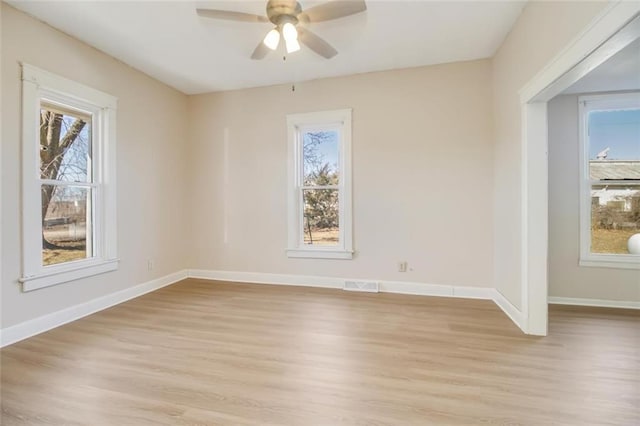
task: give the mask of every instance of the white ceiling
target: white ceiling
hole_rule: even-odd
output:
[[[563,92],[565,94],[573,94],[612,91],[635,90],[640,90],[640,38],[636,40],[620,51],[579,80]]]
[[[197,6],[261,14],[265,13],[266,1],[44,1],[7,0],[10,4],[187,94],[191,94],[311,80],[319,78],[491,57],[505,38],[524,6],[524,2],[500,1],[367,1],[367,12],[333,21],[311,25],[310,29],[333,45],[340,53],[331,60],[322,58],[305,48],[283,60],[283,53],[272,53],[261,62],[248,59],[256,46],[270,28],[270,24],[230,22],[201,18],[194,13]],[[317,1],[301,1],[303,8],[322,3]]]

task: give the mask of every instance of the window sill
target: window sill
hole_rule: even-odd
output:
[[[72,269],[66,268],[43,272],[41,274],[20,278],[19,281],[22,285],[22,291],[27,292],[63,283],[112,271],[117,270],[119,259],[108,260],[77,265]]]
[[[353,258],[353,251],[350,251],[338,249],[287,249],[287,256],[290,258],[306,258],[329,259],[346,259],[348,260]]]
[[[618,255],[609,255],[604,254],[600,255],[593,255],[582,257],[579,261],[579,266],[584,267],[598,267],[603,268],[626,269],[631,269],[640,270],[640,255],[626,255],[622,254]]]

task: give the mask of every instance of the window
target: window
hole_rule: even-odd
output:
[[[580,265],[640,269],[640,255],[629,253],[628,242],[631,236],[640,233],[640,93],[585,96],[579,98],[580,120],[581,205],[580,209],[581,243]]]
[[[352,259],[351,166],[351,109],[288,115],[289,161],[289,241],[287,253],[289,257]]]
[[[23,63],[23,252],[23,291],[29,291],[117,269],[116,238],[115,160],[115,127],[116,99],[111,96],[31,66]]]

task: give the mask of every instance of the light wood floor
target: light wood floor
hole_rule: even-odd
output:
[[[221,283],[188,280],[2,349],[2,426],[13,425],[416,425],[481,424],[640,425],[640,312],[551,307],[549,338],[525,337],[491,301],[484,301],[343,292],[336,290]]]

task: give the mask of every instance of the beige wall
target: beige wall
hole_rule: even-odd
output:
[[[494,237],[495,285],[517,308],[521,308],[521,287],[520,212],[521,194],[520,188],[521,158],[521,111],[518,91],[574,38],[578,36],[593,18],[603,11],[607,2],[530,2],[526,6],[511,32],[493,58],[493,91],[495,132],[494,155],[494,167],[495,233]]]
[[[582,298],[627,301],[640,301],[640,273],[636,270],[584,267],[578,267],[579,251],[579,138],[578,95],[566,95],[557,97],[548,103],[549,156],[549,295],[559,297]]]
[[[296,274],[420,282],[425,283],[493,287],[492,168],[491,72],[489,61],[478,61],[319,80],[297,85],[295,93],[289,85],[218,93],[191,97],[189,102],[192,184],[192,216],[192,267],[206,269]],[[357,254],[353,260],[287,259],[285,252],[287,241],[287,154],[286,114],[334,109],[353,108],[353,166],[354,246]],[[228,186],[224,187],[224,129],[229,133]],[[399,260],[407,260],[412,271],[404,273],[396,272]],[[226,222],[228,241],[223,243]]]
[[[114,59],[2,3],[2,134],[1,156],[2,164],[2,328],[7,327],[23,321],[66,308],[182,269],[186,263],[186,230],[184,190],[187,145],[186,130],[187,97]],[[117,136],[118,164],[118,239],[120,263],[119,271],[23,294],[16,279],[20,276],[20,122],[20,60],[85,84],[118,97]],[[147,257],[155,258],[155,269],[149,273],[147,266]]]

